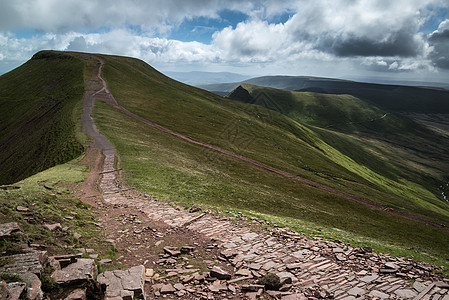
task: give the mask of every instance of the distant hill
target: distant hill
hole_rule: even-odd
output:
[[[376,105],[390,111],[416,113],[449,113],[449,90],[439,88],[419,87],[379,84],[364,83],[344,80],[313,77],[294,76],[263,76],[235,83],[207,85],[201,85],[200,87],[213,92],[230,92],[238,86],[243,83],[294,91],[310,91],[331,94],[348,94],[361,99],[367,100]]]
[[[367,153],[359,155],[369,149],[373,152],[382,153],[382,156],[388,156],[391,164],[398,170],[402,169],[404,177],[419,177],[421,183],[427,182],[426,185],[430,188],[437,183],[421,171],[429,166],[436,173],[440,174],[440,180],[444,181],[449,164],[443,163],[433,163],[427,160],[420,160],[422,156],[443,158],[449,160],[449,140],[432,130],[408,117],[383,109],[365,100],[349,95],[341,95],[306,92],[298,92],[264,87],[246,84],[242,84],[229,94],[228,98],[251,104],[259,105],[281,113],[301,123],[316,126],[323,129],[311,128],[318,132],[325,141],[361,164],[367,165],[377,172],[387,177],[393,172],[390,166],[382,163],[375,157],[371,157]],[[422,167],[418,168],[414,165],[409,167],[400,157],[395,157],[388,152],[400,152],[402,148],[407,150],[409,160],[413,156],[415,162],[421,161]],[[344,139],[342,135],[338,138],[333,132],[343,133],[351,138],[342,143]],[[384,145],[383,149],[378,148],[380,140]]]
[[[184,72],[179,72],[167,71],[169,72],[164,72],[166,75],[176,80],[190,85],[209,84],[213,84],[227,82],[231,82],[242,81],[250,78],[251,77],[239,74],[227,72],[204,72],[200,71]]]

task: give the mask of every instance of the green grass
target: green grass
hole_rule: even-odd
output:
[[[390,174],[378,173],[351,157],[351,152],[338,146],[338,136],[334,136],[333,144],[327,142],[322,133],[308,125],[299,123],[276,112],[257,105],[250,105],[224,99],[212,94],[174,81],[164,76],[143,62],[134,59],[108,56],[103,56],[106,61],[104,74],[109,83],[109,87],[118,102],[131,111],[149,120],[202,141],[224,148],[257,160],[272,166],[388,206],[448,224],[448,205],[409,178],[402,176],[395,166],[390,164],[387,158],[380,159],[371,152],[361,149],[361,143],[357,144],[359,151],[359,157],[389,165]],[[346,139],[347,144],[354,145],[351,139]]]
[[[87,168],[73,164],[66,164],[64,165],[59,165],[37,174],[15,184],[21,189],[8,190],[0,190],[0,223],[17,222],[22,229],[24,234],[20,234],[22,242],[27,242],[47,245],[51,251],[61,251],[63,245],[69,245],[73,231],[83,227],[87,230],[92,227],[93,218],[92,214],[87,210],[90,208],[79,200],[68,197],[68,192],[62,183],[75,183],[85,181]],[[60,222],[63,227],[69,226],[71,229],[66,237],[61,233],[51,232],[42,225],[45,223],[51,224]],[[28,212],[21,212],[15,210],[18,205],[30,208]],[[64,217],[73,216],[74,220],[69,220]],[[3,247],[11,246],[4,243]]]
[[[102,56],[106,61],[104,74],[117,101],[131,111],[149,120],[194,138],[238,153],[272,166],[385,205],[449,225],[448,208],[423,186],[418,184],[405,172],[382,155],[393,154],[395,149],[383,141],[370,141],[370,147],[364,148],[363,140],[299,122],[272,110],[221,98],[207,92],[178,83],[164,76],[141,61],[124,57]],[[97,102],[94,112],[99,128],[117,148],[127,181],[139,190],[189,206],[193,204],[248,212],[311,233],[318,232],[353,243],[358,243],[399,255],[405,255],[448,266],[447,245],[449,241],[449,232],[394,216],[386,212],[371,209],[341,197],[272,173],[249,164],[184,141],[150,127],[124,115],[105,104]],[[58,160],[67,160],[83,149],[78,141],[86,140],[75,121],[81,109],[80,102],[84,87],[82,79],[94,76],[96,63],[79,60],[76,56],[52,52],[43,52],[22,67],[1,77],[0,86],[7,92],[0,97],[2,108],[11,109],[15,118],[2,114],[1,131],[8,134],[7,138],[0,137],[0,144],[7,145],[6,141],[14,141],[7,149],[13,159],[2,161],[17,162],[5,172],[16,177],[45,168]],[[27,234],[23,239],[46,242],[57,250],[64,245],[78,244],[70,235],[56,235],[43,228],[43,222],[60,222],[86,237],[82,242],[94,244],[108,251],[93,223],[89,207],[65,194],[67,186],[84,179],[87,169],[72,162],[49,169],[18,183],[22,188],[18,190],[0,191],[0,222],[18,221]],[[383,173],[362,160],[370,161],[374,158],[389,168]],[[29,124],[29,119],[40,121],[29,128],[39,128],[23,136],[23,141],[17,138]],[[407,164],[423,166],[428,157],[416,155]],[[19,93],[12,93],[13,83],[21,88],[21,78],[30,83],[31,87],[23,87]],[[14,210],[17,204],[31,208],[29,217]],[[433,178],[434,167],[430,164],[424,170]],[[392,158],[399,161],[405,150]],[[356,156],[350,151],[353,145],[357,146]],[[45,106],[50,103],[59,109],[50,109]],[[67,213],[75,216],[73,220],[66,219]],[[61,147],[58,152],[53,152],[53,147]],[[49,76],[42,76],[53,69]],[[27,155],[20,153],[21,147]],[[29,101],[19,101],[28,97]]]
[[[449,139],[408,118],[381,109],[368,102],[350,95],[321,94],[306,92],[297,92],[244,84],[233,91],[228,97],[247,103],[259,105],[283,114],[302,124],[307,124],[309,129],[320,137],[312,142],[325,152],[329,158],[374,184],[380,189],[412,201],[416,204],[444,215],[448,216],[447,206],[437,189],[441,185],[447,182],[448,155]],[[408,206],[408,210],[420,214],[419,209]],[[396,208],[401,208],[395,203],[389,203]]]
[[[294,228],[301,230],[307,227],[311,231],[319,229],[331,232],[333,228],[338,228],[348,234],[342,240],[351,242],[362,240],[375,249],[386,250],[379,245],[394,245],[388,248],[390,253],[418,257],[428,261],[448,266],[447,242],[449,242],[449,232],[394,216],[388,213],[372,209],[314,188],[274,174],[223,155],[214,153],[206,153],[198,146],[190,144],[170,135],[161,132],[124,115],[103,103],[97,102],[94,115],[99,124],[99,128],[117,148],[127,181],[136,188],[164,199],[179,202],[186,206],[195,205],[208,205],[230,210],[248,211],[287,223],[292,223]]]
[[[0,184],[13,183],[55,165],[66,162],[80,155],[83,151],[83,147],[79,141],[80,137],[76,128],[77,122],[74,112],[77,106],[79,110],[84,91],[83,71],[84,63],[73,55],[55,52],[45,51],[38,53],[28,62],[16,69],[0,77],[0,149],[0,163],[2,167],[0,171]]]

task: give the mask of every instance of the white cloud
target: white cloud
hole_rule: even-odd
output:
[[[430,44],[429,51],[429,57],[431,58],[433,65],[443,69],[449,69],[449,18],[440,23],[438,29],[430,34],[429,39],[428,38]]]
[[[105,0],[63,0],[20,0],[16,1],[0,0],[0,29],[7,30],[12,30],[26,28],[31,28],[41,31],[64,32],[75,30],[93,30],[103,27],[117,28],[129,25],[134,25],[148,31],[166,31],[180,23],[185,19],[202,16],[211,17],[218,17],[217,11],[224,9],[238,10],[244,12],[252,9],[255,5],[250,1],[242,2],[237,0],[184,0],[180,1],[174,0],[136,0],[132,1],[122,0],[109,1]]]
[[[309,74],[322,75],[339,72],[357,73],[361,70],[377,72],[392,72],[435,71],[433,65],[443,66],[447,58],[444,54],[447,45],[442,35],[449,26],[449,21],[441,23],[439,29],[432,34],[434,42],[429,43],[428,37],[417,31],[428,18],[430,5],[449,6],[442,0],[383,0],[379,1],[363,0],[286,0],[280,1],[258,0],[251,1],[229,0],[192,0],[176,1],[136,0],[131,3],[124,0],[109,1],[73,0],[62,1],[54,0],[26,0],[12,1],[0,0],[0,37],[0,57],[3,63],[24,61],[40,49],[68,50],[106,53],[138,57],[156,66],[191,65],[199,69],[205,66],[253,67],[255,71],[262,70],[284,73],[305,72]],[[200,16],[218,18],[221,9],[234,9],[248,14],[250,18],[246,21],[213,33],[211,44],[196,42],[184,42],[167,38],[171,30],[175,30],[183,20]],[[47,32],[28,38],[20,38],[13,31],[30,28]],[[289,13],[291,18],[284,22],[269,22],[270,18]],[[436,59],[430,60],[431,54]]]

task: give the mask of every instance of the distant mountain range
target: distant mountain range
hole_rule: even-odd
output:
[[[398,112],[437,113],[449,113],[449,90],[437,87],[424,87],[365,83],[346,80],[314,77],[298,76],[263,76],[239,82],[219,84],[201,85],[199,87],[223,96],[229,93],[242,84],[249,84],[293,91],[306,92],[312,92],[324,94],[348,94],[368,101],[386,109]]]
[[[227,82],[233,82],[246,80],[252,77],[248,76],[234,73],[226,72],[211,72],[193,71],[191,72],[164,72],[164,74],[171,78],[176,80],[190,85],[213,84]]]

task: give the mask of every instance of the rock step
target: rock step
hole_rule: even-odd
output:
[[[40,276],[42,272],[44,267],[48,260],[47,251],[31,251],[23,254],[19,254],[8,256],[3,256],[2,260],[6,262],[0,269],[0,273],[17,274],[33,273]]]

